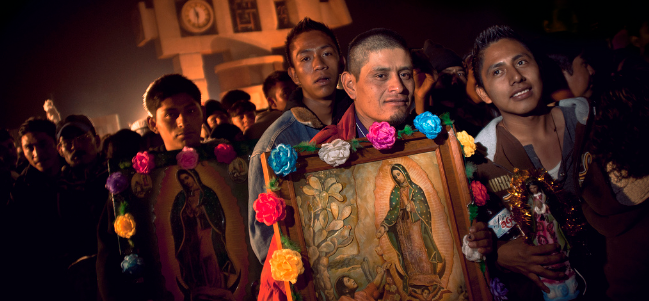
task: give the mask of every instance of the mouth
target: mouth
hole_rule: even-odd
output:
[[[176,135],[176,137],[181,138],[185,138],[195,135],[195,133],[193,132],[181,132]]]
[[[314,84],[319,85],[325,85],[330,83],[331,82],[331,78],[326,76],[319,76],[314,82]]]
[[[409,104],[409,103],[408,99],[390,99],[383,102],[386,104],[397,106],[408,106]]]
[[[510,98],[517,100],[524,99],[530,96],[532,92],[532,88],[523,88],[518,90],[513,94],[512,94]]]

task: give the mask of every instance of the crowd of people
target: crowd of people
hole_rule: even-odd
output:
[[[209,100],[201,104],[201,93],[194,83],[178,73],[165,75],[153,81],[144,94],[148,130],[138,133],[127,129],[99,138],[89,117],[74,114],[60,120],[48,112],[48,118],[31,117],[21,125],[17,137],[12,137],[7,130],[0,131],[0,217],[5,246],[2,250],[9,279],[3,281],[3,293],[21,299],[111,300],[150,299],[156,295],[145,292],[128,295],[112,282],[106,265],[114,260],[106,249],[112,246],[109,193],[105,186],[108,175],[107,159],[129,159],[143,150],[171,151],[198,146],[213,139],[224,139],[233,143],[250,141],[248,184],[248,228],[251,247],[263,265],[275,250],[273,229],[256,220],[252,204],[266,188],[260,156],[281,144],[295,145],[305,141],[320,143],[366,137],[372,123],[386,121],[398,129],[412,123],[415,116],[427,111],[437,115],[448,112],[456,130],[475,136],[478,150],[471,160],[476,167],[476,179],[485,185],[494,207],[503,207],[511,195],[507,192],[516,170],[544,169],[561,188],[546,198],[537,183],[527,183],[535,197],[533,204],[536,227],[533,245],[521,235],[498,236],[487,226],[489,219],[480,220],[471,227],[467,244],[486,256],[490,275],[507,286],[507,296],[492,291],[495,300],[641,300],[649,261],[643,253],[649,246],[649,222],[646,199],[649,195],[649,161],[642,153],[643,132],[649,130],[649,80],[648,21],[628,30],[628,46],[615,51],[604,42],[583,39],[571,33],[554,34],[530,43],[507,26],[488,27],[476,38],[472,51],[463,57],[428,39],[421,48],[411,48],[397,32],[376,28],[358,35],[343,53],[334,32],[324,24],[305,18],[290,31],[285,43],[287,71],[274,71],[262,84],[269,108],[257,109],[245,91],[231,90],[219,100]],[[278,300],[286,293],[283,286],[276,285],[266,264],[259,283],[259,300]],[[380,300],[378,291],[358,291],[351,281],[336,285],[340,300]],[[585,221],[579,231],[571,231],[561,206],[573,206],[576,215]],[[562,283],[572,281],[567,293],[558,288]]]

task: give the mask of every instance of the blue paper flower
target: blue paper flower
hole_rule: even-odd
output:
[[[138,255],[133,253],[125,256],[124,259],[121,264],[122,270],[123,273],[127,273],[135,276],[139,275],[142,271],[144,264],[144,259],[139,257]]]
[[[276,174],[280,176],[285,176],[292,172],[296,171],[297,152],[291,146],[284,144],[279,144],[276,148],[272,150],[269,159],[269,163],[271,167]]]
[[[439,117],[427,111],[423,113],[418,115],[414,120],[414,126],[421,132],[425,134],[427,138],[432,139],[436,138],[439,133],[442,129],[441,125],[441,121]]]
[[[507,300],[508,289],[506,287],[497,277],[495,277],[491,280],[490,285],[490,290],[494,300],[498,301]]]

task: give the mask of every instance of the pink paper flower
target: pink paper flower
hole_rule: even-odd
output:
[[[218,162],[229,164],[230,163],[237,157],[236,153],[231,145],[227,144],[220,144],[215,147],[214,152],[215,155]]]
[[[279,220],[283,220],[285,217],[285,201],[277,196],[277,195],[271,192],[272,193],[263,193],[259,194],[258,198],[253,202],[253,208],[256,212],[256,220],[269,226],[270,226]]]
[[[366,137],[367,137],[374,147],[379,150],[386,149],[390,149],[396,141],[396,129],[388,124],[390,123],[384,121],[379,123],[375,121],[371,126]]]
[[[154,156],[146,151],[142,152],[138,152],[132,159],[132,164],[137,173],[145,174],[149,174],[155,167],[155,161]]]
[[[474,201],[476,205],[481,206],[485,205],[487,200],[489,200],[489,196],[486,188],[481,182],[477,181],[472,181],[474,182],[471,182],[470,186],[473,196]]]
[[[199,158],[198,154],[195,149],[185,146],[182,150],[182,151],[178,153],[176,157],[177,163],[178,164],[180,168],[187,169],[192,169],[196,167],[198,163],[198,158]]]

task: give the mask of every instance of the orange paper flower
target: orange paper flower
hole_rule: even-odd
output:
[[[475,153],[476,147],[474,140],[474,138],[465,131],[463,131],[456,134],[458,140],[459,140],[463,147],[464,154],[466,157],[470,157]]]
[[[121,237],[129,239],[135,232],[135,222],[133,217],[130,213],[126,213],[126,214],[118,216],[117,217],[114,223],[115,233]]]
[[[281,249],[274,252],[270,261],[272,277],[277,281],[289,281],[294,284],[297,280],[298,275],[302,274],[304,271],[302,260],[300,253],[290,249]]]

